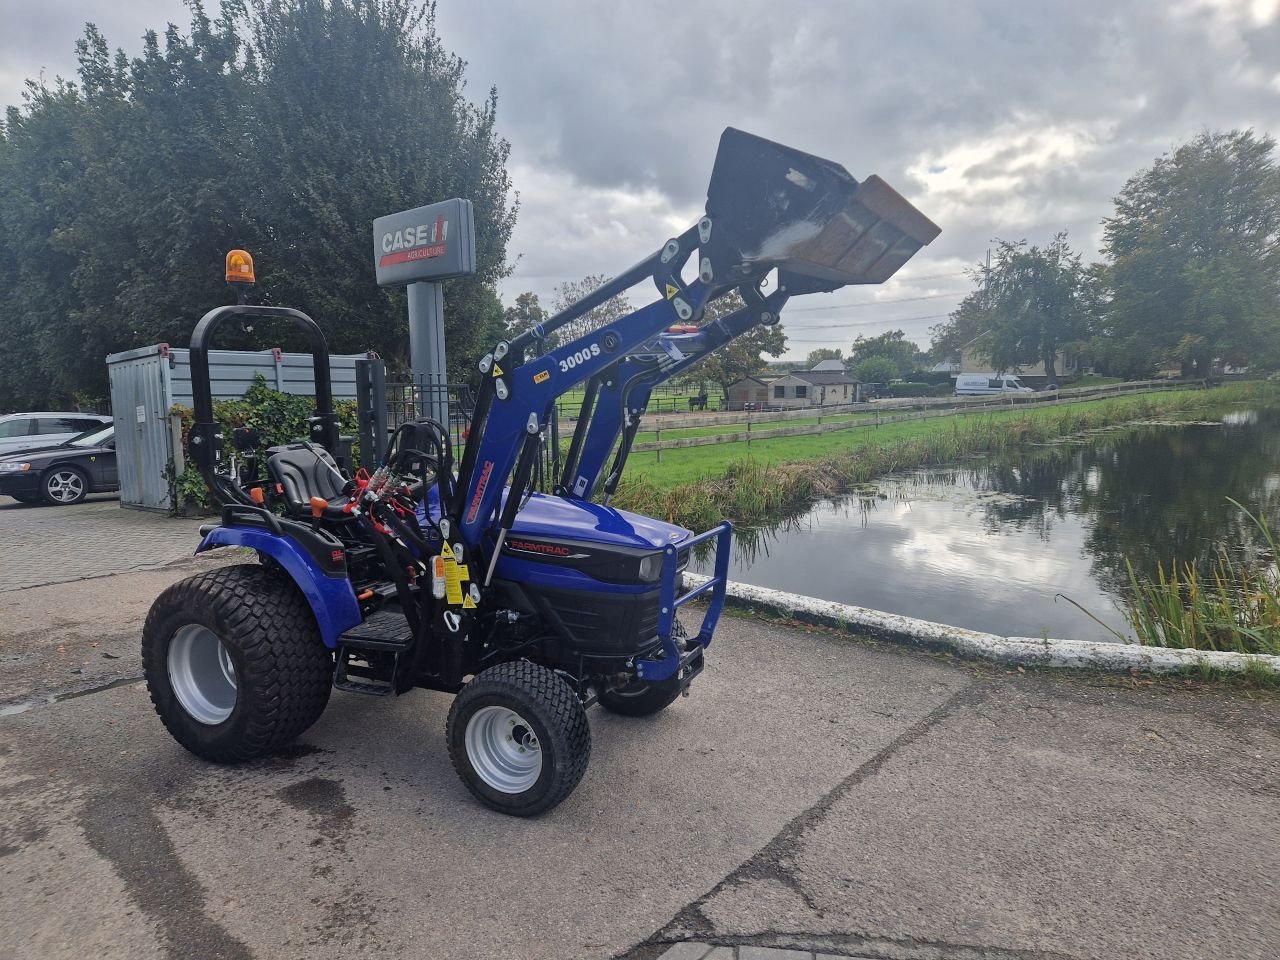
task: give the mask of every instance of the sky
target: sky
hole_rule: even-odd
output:
[[[1042,244],[1063,229],[1086,260],[1097,259],[1103,220],[1126,179],[1203,130],[1247,127],[1280,135],[1280,0],[900,0],[896,3],[825,0],[794,4],[748,0],[648,0],[644,3],[603,3],[598,0],[438,0],[438,29],[445,46],[467,61],[468,90],[474,100],[498,88],[500,133],[511,142],[510,173],[519,193],[520,213],[509,251],[515,269],[499,290],[508,304],[526,289],[553,303],[557,285],[589,274],[617,274],[698,220],[720,132],[731,125],[839,162],[857,178],[878,173],[942,228],[942,234],[886,284],[793,299],[782,314],[793,360],[818,347],[848,347],[853,338],[901,328],[921,346],[972,286],[964,271],[979,263],[996,238]],[[144,29],[190,20],[180,0],[0,0],[0,100],[17,104],[26,77],[74,76],[74,44],[87,20],[97,24],[112,45],[136,55]]]

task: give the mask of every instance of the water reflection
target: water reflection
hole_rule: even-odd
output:
[[[1253,563],[1265,560],[1252,525],[1226,498],[1236,499],[1280,527],[1280,410],[1230,410],[1217,423],[1142,426],[1036,448],[1014,455],[889,478],[870,490],[822,505],[770,527],[738,531],[732,576],[752,583],[1003,634],[1113,639],[1103,628],[1058,595],[1066,595],[1121,631],[1124,622],[1115,606],[1127,586],[1126,556],[1141,575],[1154,575],[1158,562],[1191,561],[1206,571],[1222,545]]]

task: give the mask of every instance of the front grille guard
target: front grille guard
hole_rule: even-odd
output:
[[[638,659],[635,665],[638,678],[645,681],[659,681],[668,679],[701,655],[702,650],[708,647],[724,606],[732,535],[732,523],[725,522],[679,545],[668,545],[663,552],[663,566],[660,587],[659,633],[663,655],[661,659]],[[714,538],[716,542],[715,574],[706,582],[682,595],[676,596],[679,577],[679,554]],[[687,651],[682,654],[672,634],[677,608],[709,591],[711,595],[708,607],[696,636],[689,639]]]

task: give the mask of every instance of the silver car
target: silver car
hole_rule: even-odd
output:
[[[37,412],[17,413],[0,416],[0,455],[31,449],[56,446],[82,433],[112,423],[111,416],[62,411],[58,412]]]

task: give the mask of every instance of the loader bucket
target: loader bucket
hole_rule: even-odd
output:
[[[712,234],[703,249],[719,282],[731,283],[761,276],[776,267],[793,293],[833,290],[846,285],[880,283],[892,276],[908,259],[940,233],[940,229],[876,175],[859,183],[840,164],[728,127],[721,138],[708,191],[706,210],[712,221]]]

